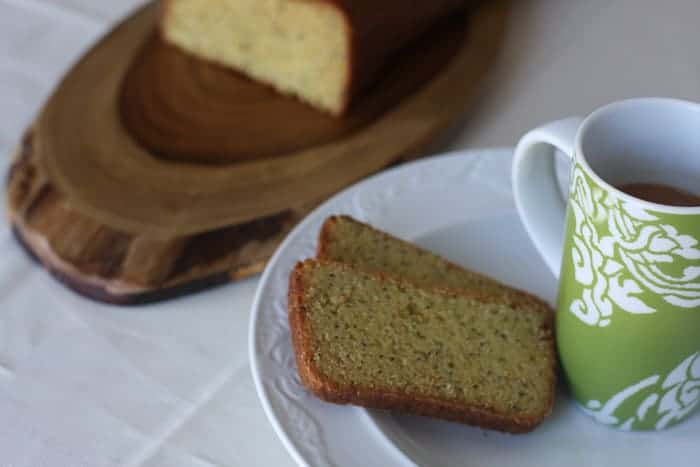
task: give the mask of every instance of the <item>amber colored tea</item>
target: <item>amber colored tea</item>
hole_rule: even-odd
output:
[[[649,183],[633,183],[620,186],[617,188],[626,193],[639,199],[664,205],[690,207],[691,206],[700,206],[700,197],[681,189],[666,185]]]

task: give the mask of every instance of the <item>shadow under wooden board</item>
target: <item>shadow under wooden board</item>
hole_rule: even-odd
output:
[[[189,56],[162,42],[157,32],[158,5],[154,3],[135,13],[87,53],[63,79],[20,145],[8,177],[8,209],[18,241],[59,279],[87,297],[113,303],[132,304],[164,299],[260,272],[280,241],[306,213],[324,199],[352,183],[394,163],[417,156],[467,111],[500,48],[508,9],[508,2],[486,2],[441,24],[395,57],[381,80],[358,99],[347,116],[336,120],[233,72]]]

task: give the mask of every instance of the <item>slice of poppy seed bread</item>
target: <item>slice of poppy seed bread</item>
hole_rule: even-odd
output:
[[[352,404],[435,417],[513,433],[526,432],[536,427],[551,412],[555,393],[555,354],[552,330],[552,314],[547,306],[536,301],[509,300],[501,294],[494,296],[483,293],[425,289],[384,275],[365,272],[343,264],[325,261],[307,260],[297,264],[290,277],[289,300],[289,319],[298,370],[304,385],[320,398],[330,402]]]
[[[505,285],[487,276],[467,270],[415,245],[390,235],[367,224],[358,221],[348,216],[330,216],[324,223],[320,231],[317,249],[317,259],[344,263],[371,272],[384,273],[402,278],[423,287],[474,290],[489,294],[500,294],[527,301],[539,299],[527,293]]]

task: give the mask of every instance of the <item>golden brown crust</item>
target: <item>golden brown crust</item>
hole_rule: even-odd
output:
[[[352,385],[342,385],[325,377],[318,369],[313,361],[313,337],[306,318],[307,308],[304,300],[306,295],[305,270],[316,262],[322,264],[327,262],[308,259],[297,264],[290,275],[288,303],[288,314],[293,347],[295,352],[298,371],[303,384],[318,397],[325,401],[340,404],[349,404],[433,417],[511,433],[522,433],[529,432],[541,423],[551,412],[553,406],[556,381],[556,363],[554,341],[552,337],[552,320],[548,308],[544,308],[540,311],[547,313],[546,326],[550,332],[548,336],[551,342],[552,370],[550,378],[550,390],[545,412],[527,416],[518,416],[511,414],[504,414],[482,407],[477,407],[425,395],[411,395],[389,390],[375,389]],[[444,290],[448,294],[466,296],[471,298],[486,299],[486,294],[468,294],[462,291]],[[373,274],[383,280],[397,280],[382,274]],[[339,265],[346,269],[353,269],[346,265]]]
[[[344,15],[350,47],[350,63],[348,67],[347,84],[345,90],[344,104],[338,115],[346,113],[355,98],[374,82],[395,53],[405,47],[425,33],[441,19],[466,6],[464,0],[435,0],[424,2],[414,2],[408,8],[404,0],[383,0],[380,7],[375,0],[319,0],[334,6]],[[381,12],[391,12],[391,14],[381,14]]]
[[[341,215],[334,215],[328,217],[323,223],[319,232],[316,253],[316,258],[320,260],[330,260],[329,245],[331,244],[333,236],[333,230],[339,219],[345,219],[350,221],[359,222],[354,220],[353,217]]]
[[[164,32],[164,30],[167,25],[168,17],[170,10],[170,6],[171,0],[161,0],[160,3],[158,15],[159,15],[158,20],[156,26],[158,34],[166,41],[166,35]]]

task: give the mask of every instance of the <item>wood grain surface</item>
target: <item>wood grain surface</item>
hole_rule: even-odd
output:
[[[498,49],[504,20],[504,5],[487,3],[474,13],[460,30],[464,42],[450,62],[433,78],[361,129],[333,141],[275,157],[258,158],[224,166],[173,162],[154,157],[120,122],[118,104],[123,81],[135,56],[154,31],[157,6],[147,7],[118,27],[90,52],[68,73],[39,116],[36,127],[45,157],[41,159],[46,173],[79,209],[103,223],[129,232],[146,232],[153,235],[187,235],[219,228],[278,213],[292,205],[305,204],[325,197],[406,155],[415,154],[466,110]]]
[[[397,162],[418,155],[469,109],[502,42],[508,2],[486,3],[464,17],[452,18],[441,30],[406,50],[387,72],[385,78],[361,98],[347,118],[337,121],[227,70],[190,57],[161,43],[156,34],[157,4],[150,4],[120,25],[84,56],[62,81],[41,112],[20,148],[8,178],[8,212],[19,241],[54,275],[80,293],[102,301],[129,303],[157,300],[260,272],[279,242],[304,215],[325,198],[353,182]]]
[[[35,133],[29,130],[18,150],[8,176],[8,210],[15,234],[21,245],[59,280],[81,294],[100,301],[126,305],[146,303],[171,298],[244,277],[260,272],[278,244],[295,224],[310,210],[311,206],[296,208],[252,221],[194,235],[177,237],[155,237],[124,232],[101,223],[78,210],[51,182],[42,171],[40,161],[42,157]]]
[[[212,63],[207,63],[184,53],[161,39],[159,34],[153,33],[139,52],[126,74],[120,98],[120,109],[123,123],[131,135],[152,154],[160,158],[185,162],[216,164],[226,164],[266,158],[282,158],[305,149],[321,147],[365,128],[440,71],[460,49],[464,40],[467,17],[461,14],[437,25],[429,40],[420,41],[396,57],[388,67],[382,79],[364,94],[346,116],[339,119],[318,111],[293,98],[289,98],[238,73]]]

